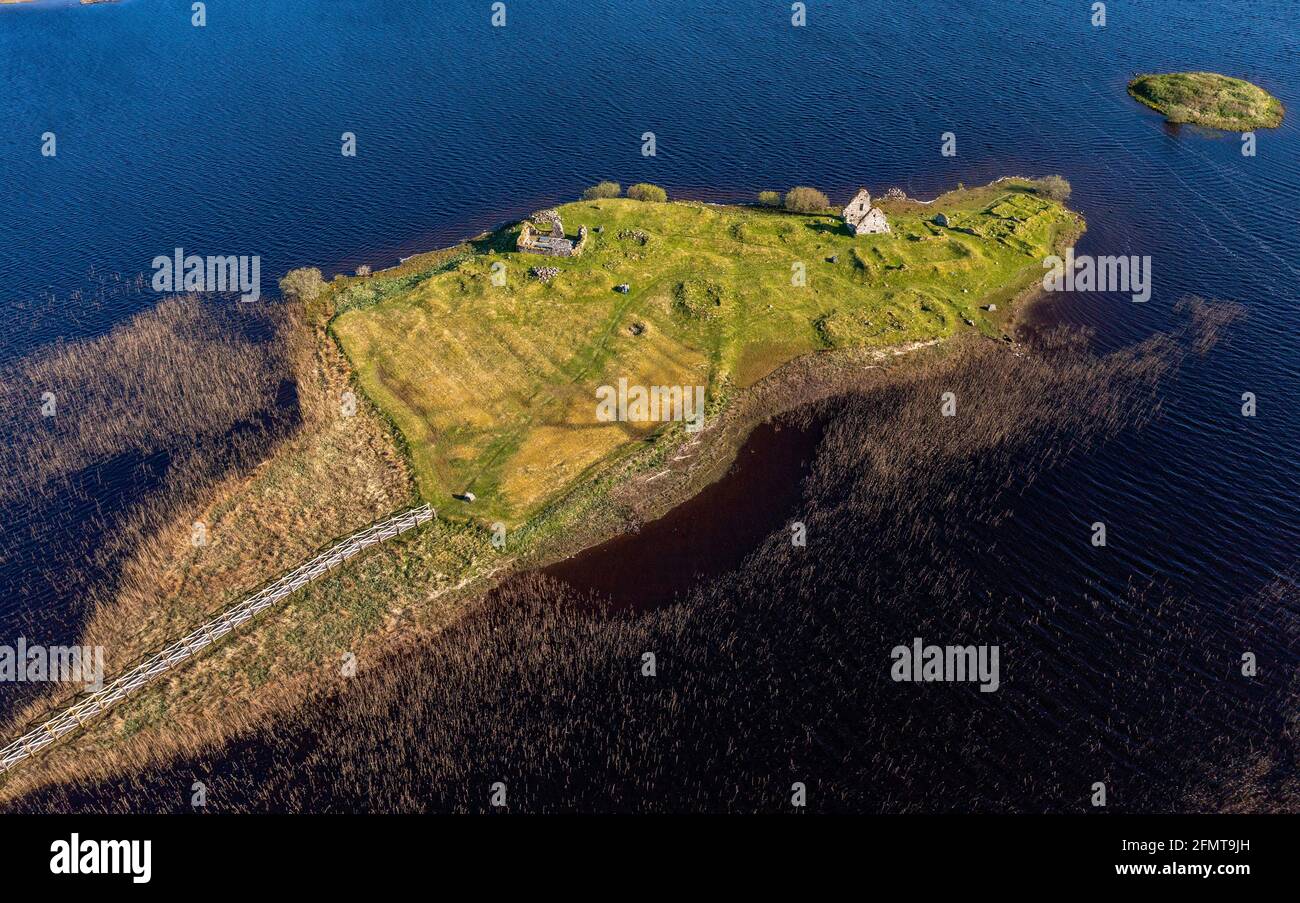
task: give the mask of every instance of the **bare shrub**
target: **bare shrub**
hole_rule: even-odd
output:
[[[789,190],[786,194],[784,200],[785,209],[792,212],[805,213],[820,212],[830,207],[830,202],[825,194],[814,188],[803,186],[798,186]]]
[[[302,301],[311,301],[316,299],[326,286],[320,270],[314,267],[305,267],[289,271],[278,283],[282,294],[287,300]]]
[[[647,183],[638,183],[629,187],[627,191],[627,197],[635,200],[647,202],[667,202],[667,192],[659,186]]]
[[[609,198],[618,198],[621,194],[621,186],[618,182],[608,181],[603,181],[584,190],[582,194],[582,200],[593,200]]]
[[[1060,175],[1049,175],[1034,181],[1035,192],[1056,201],[1063,202],[1069,198],[1072,190],[1070,183]]]

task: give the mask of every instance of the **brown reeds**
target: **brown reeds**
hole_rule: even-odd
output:
[[[336,350],[293,304],[239,302],[187,297],[168,299],[102,337],[51,346],[0,371],[0,416],[9,426],[0,469],[0,507],[19,516],[1,540],[4,576],[14,595],[4,618],[8,642],[21,635],[48,643],[102,645],[110,675],[202,620],[203,616],[291,566],[324,544],[402,506],[411,496],[404,466],[386,430],[365,408],[344,419],[339,402],[350,385]],[[3,700],[9,734],[32,722],[79,689],[54,685],[43,699],[32,702],[23,687],[7,687]],[[195,545],[195,523],[202,523],[203,543]]]
[[[5,441],[0,447],[0,505],[10,526],[0,541],[0,560],[10,604],[4,612],[7,640],[22,633],[49,643],[76,643],[85,619],[123,587],[121,567],[128,556],[156,540],[156,531],[187,505],[194,505],[220,480],[247,471],[296,426],[302,414],[293,396],[297,330],[289,308],[266,305],[238,305],[181,297],[168,299],[102,337],[53,345],[0,369],[0,421],[5,424]]]
[[[1195,331],[1100,360],[1064,334],[1032,356],[977,342],[855,395],[823,401],[799,414],[827,425],[804,496],[809,546],[795,547],[781,523],[730,576],[701,583],[680,603],[632,616],[612,615],[563,586],[532,575],[512,580],[452,628],[431,639],[412,640],[354,678],[341,678],[286,717],[248,727],[241,735],[170,762],[119,748],[120,778],[46,788],[15,804],[22,811],[187,811],[191,782],[202,780],[212,811],[488,811],[493,782],[507,785],[506,811],[789,811],[793,783],[805,784],[811,811],[1086,811],[1092,782],[1107,782],[1113,811],[1296,810],[1296,679],[1283,668],[1246,682],[1222,678],[1244,647],[1271,661],[1286,660],[1300,630],[1300,601],[1293,576],[1226,608],[1154,589],[1086,598],[1055,598],[1044,574],[1018,575],[1035,590],[1011,594],[1002,570],[1009,498],[1046,472],[1138,427],[1155,413],[1162,382],[1203,336]],[[982,695],[975,687],[904,685],[890,681],[888,649],[915,636],[1002,645],[1004,682],[997,693]],[[944,392],[956,396],[958,416],[942,416]],[[645,653],[655,654],[656,674],[644,675]]]

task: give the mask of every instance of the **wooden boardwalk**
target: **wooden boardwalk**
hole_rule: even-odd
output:
[[[225,610],[208,622],[151,656],[100,689],[85,694],[35,728],[0,748],[0,773],[56,742],[163,674],[181,665],[258,614],[371,546],[401,534],[433,519],[437,513],[427,504],[394,515],[347,537],[314,558]]]

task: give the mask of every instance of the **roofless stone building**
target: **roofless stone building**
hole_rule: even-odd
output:
[[[867,189],[861,188],[843,211],[843,218],[856,235],[888,233],[890,229],[886,216],[879,208],[871,206],[871,197]]]
[[[548,209],[534,213],[530,219],[523,222],[516,246],[519,252],[565,257],[576,256],[581,253],[587,241],[588,231],[586,226],[580,227],[577,243],[567,238],[558,210]],[[547,227],[548,232],[544,234],[539,227]]]

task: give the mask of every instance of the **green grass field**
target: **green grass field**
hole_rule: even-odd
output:
[[[603,423],[596,420],[596,389],[622,379],[644,386],[705,385],[713,406],[797,356],[840,346],[887,346],[950,335],[961,329],[999,330],[982,305],[995,301],[1000,308],[1043,276],[1042,259],[1081,225],[1076,213],[1034,192],[1031,182],[1006,181],[983,188],[953,192],[926,206],[912,201],[883,202],[894,232],[855,238],[836,217],[688,202],[648,203],[622,199],[574,202],[559,208],[570,236],[585,224],[592,232],[585,254],[573,259],[515,253],[517,226],[487,235],[463,247],[368,278],[339,280],[332,290],[336,313],[331,328],[354,365],[361,386],[398,427],[407,444],[422,495],[446,512],[519,524],[599,467],[663,429],[660,423]],[[554,266],[559,272],[548,285],[529,275],[534,266]],[[940,211],[951,217],[950,229],[929,222]],[[478,497],[469,505],[450,498],[467,490]],[[495,264],[504,266],[505,285],[493,284]]]
[[[1283,107],[1280,101],[1258,86],[1246,81],[1208,72],[1140,75],[1128,84],[1128,93],[1138,101],[1164,114],[1170,122],[1195,124],[1224,130],[1245,131],[1260,127],[1276,128],[1283,119]]]

